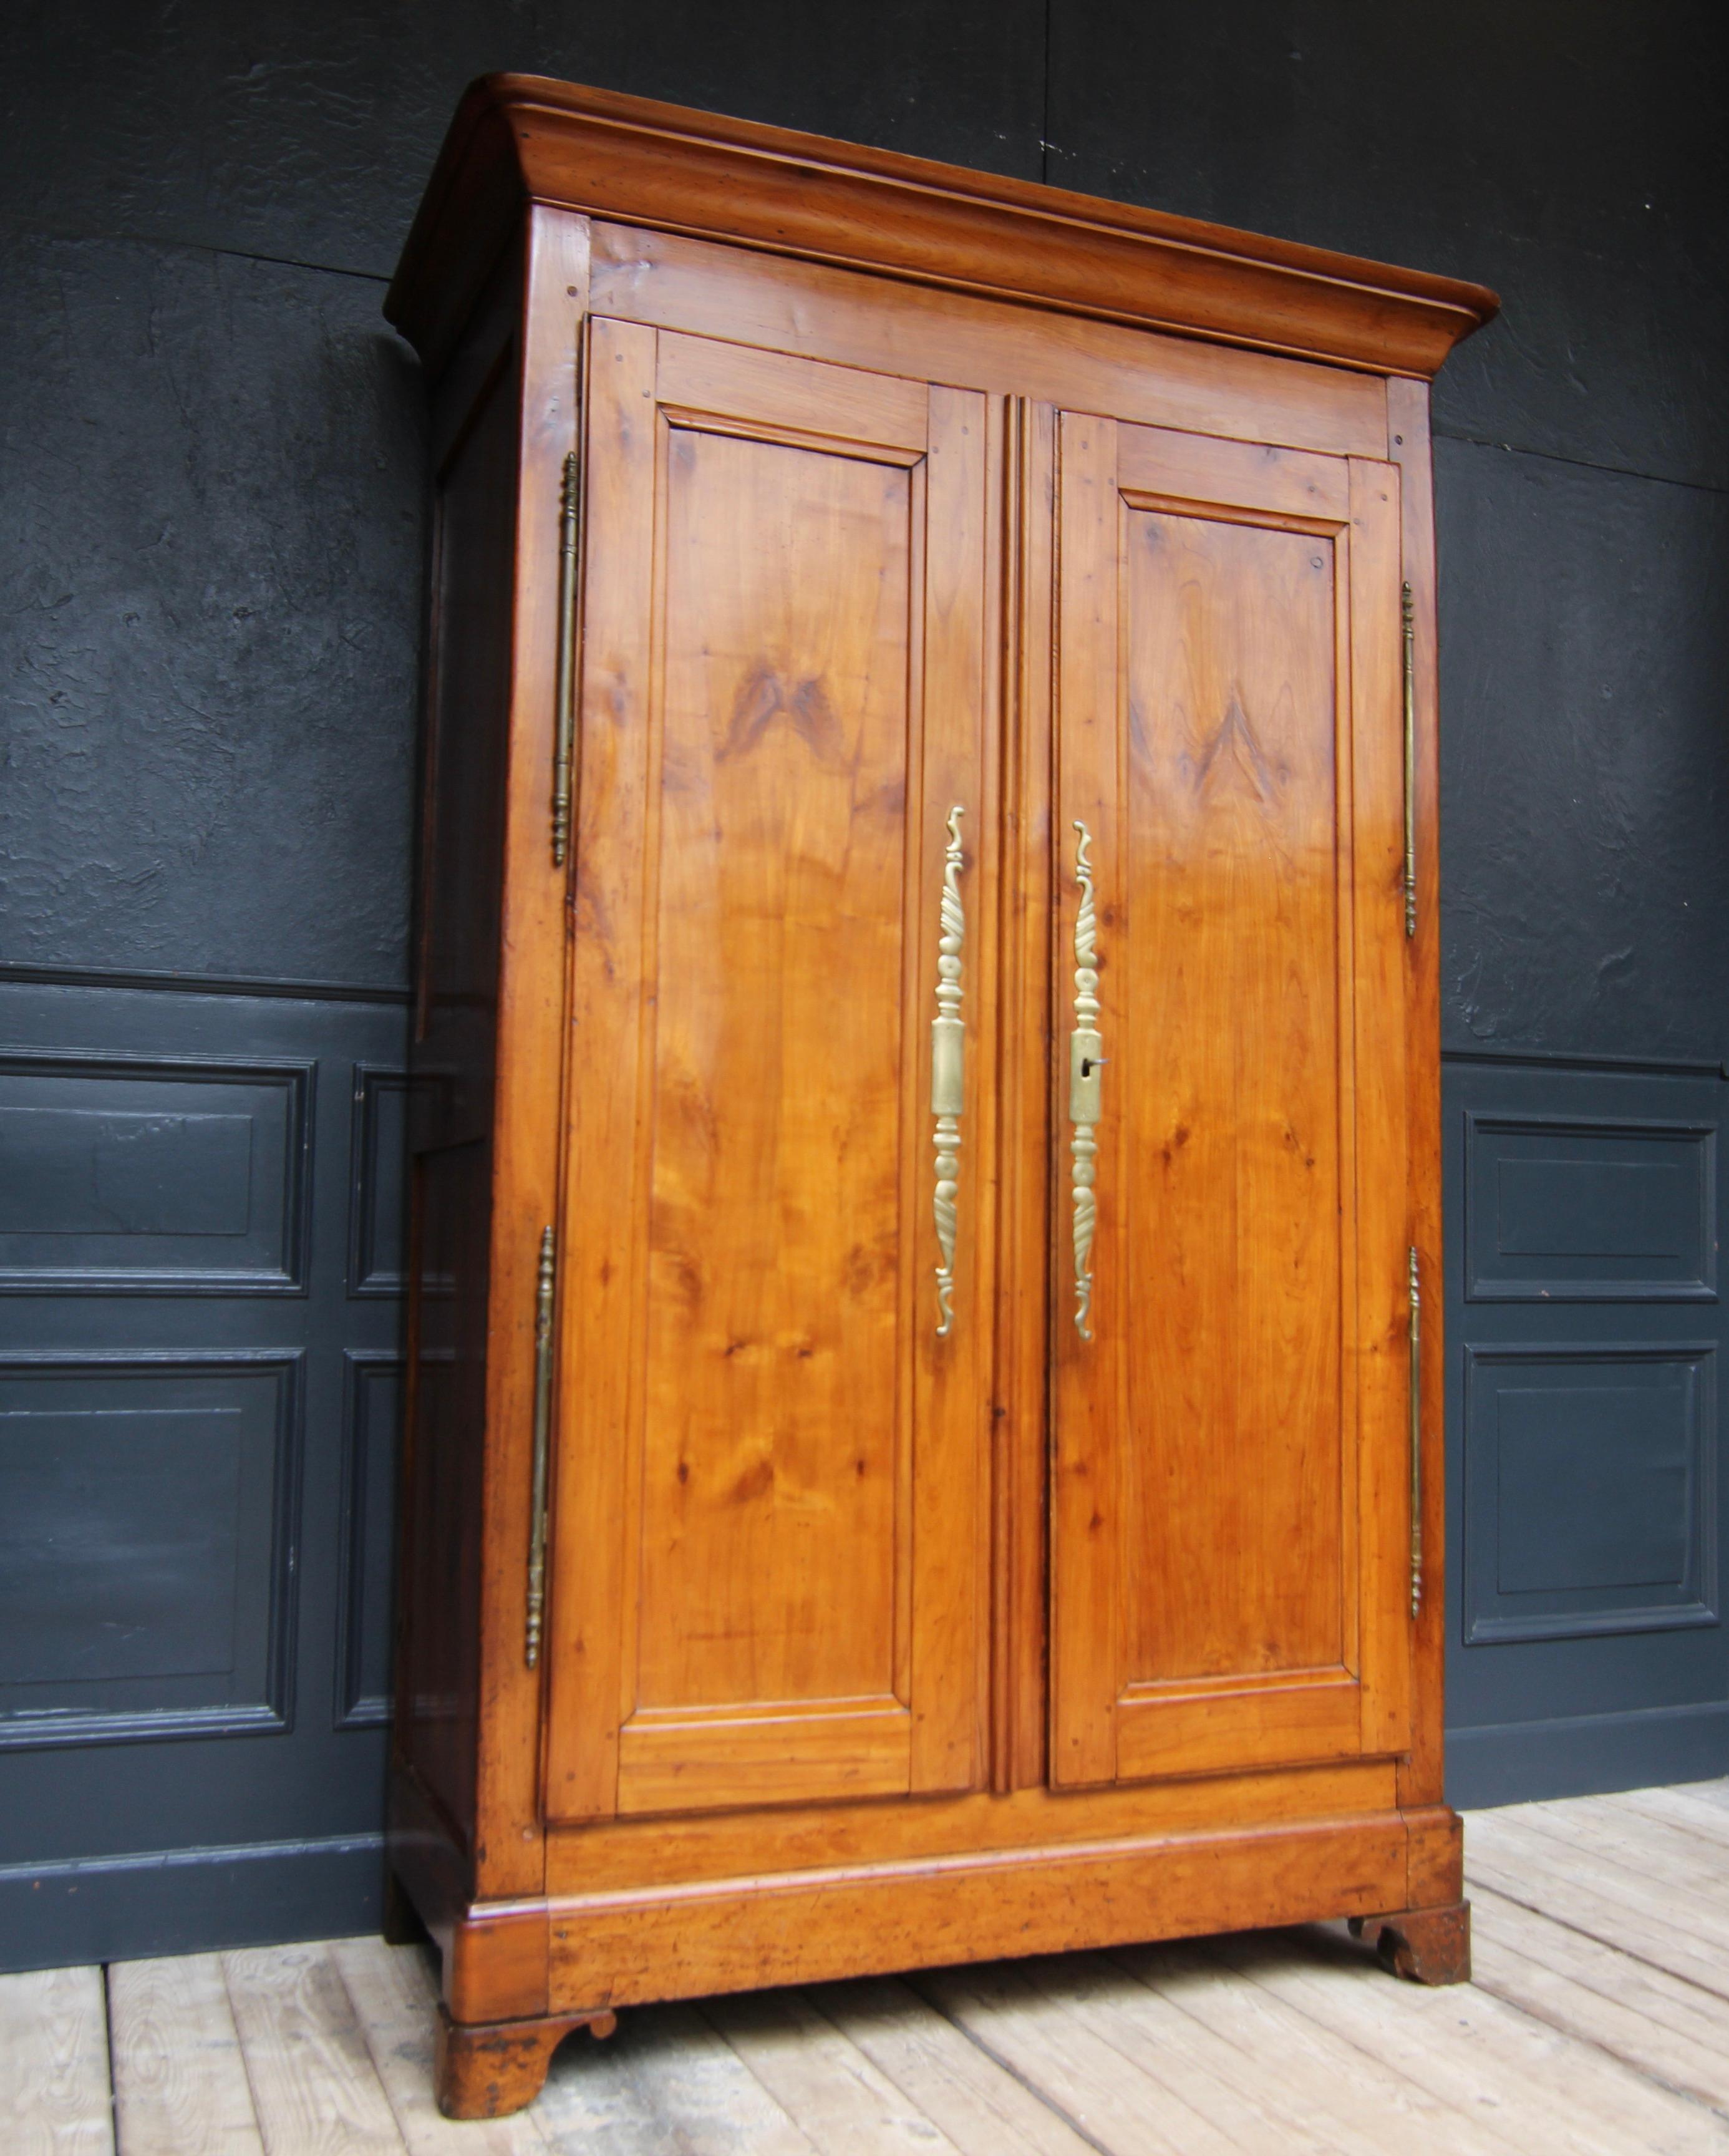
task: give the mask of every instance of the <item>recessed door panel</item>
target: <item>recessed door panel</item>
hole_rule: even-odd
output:
[[[984,400],[960,393],[601,321],[592,330],[581,807],[576,889],[576,1059],[559,1419],[550,1808],[557,1817],[887,1794],[976,1779],[982,1263],[979,1178],[967,1154],[983,1072]],[[940,977],[959,987],[963,1047],[957,1185],[939,1236],[930,1047]],[[947,906],[959,908],[958,973],[940,976]]]
[[[1398,686],[1393,639],[1373,624],[1398,619],[1396,475],[1388,467],[1204,440],[1070,413],[1061,417],[1057,933],[1059,1229],[1052,1774],[1066,1784],[1318,1759],[1398,1746],[1405,1706],[1397,1509],[1409,1423],[1391,1364],[1408,1283],[1404,1226]]]
[[[1121,530],[1128,726],[1122,761],[1123,1016],[1116,1070],[1122,1123],[1121,1252],[1132,1319],[1123,1332],[1129,1427],[1151,1440],[1126,1450],[1124,1559],[1137,1586],[1124,1604],[1125,1671],[1132,1685],[1341,1666],[1350,1613],[1342,1564],[1342,1158],[1335,741],[1335,547],[1331,538],[1124,504]]]

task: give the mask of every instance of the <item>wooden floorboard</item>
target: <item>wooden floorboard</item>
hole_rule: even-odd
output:
[[[115,2146],[103,1972],[96,1968],[74,1968],[0,1976],[0,2102],[11,2115],[4,2145],[8,2156],[110,2156]]]
[[[264,2144],[219,1956],[208,1954],[115,1964],[107,1969],[110,2061],[117,2112],[124,2118],[123,2156],[264,2156]]]
[[[559,2050],[541,2100],[515,2119],[456,2126],[432,2101],[434,1966],[425,1951],[354,1940],[0,1977],[0,2148],[11,2156],[1729,2156],[1729,1782],[1506,1808],[1467,1819],[1465,1866],[1475,1909],[1474,1984],[1434,1992],[1395,1982],[1337,1925],[926,1973],[631,2010],[607,2043],[577,2035]]]

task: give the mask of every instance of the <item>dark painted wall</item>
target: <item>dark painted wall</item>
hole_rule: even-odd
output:
[[[1450,365],[1436,397],[1443,615],[1444,994],[1455,1353],[1537,1321],[1465,1294],[1465,1116],[1551,1115],[1670,1202],[1671,1158],[1626,1135],[1639,1118],[1714,1124],[1729,1035],[1725,572],[1729,570],[1723,13],[1706,1],[1462,0],[1442,10],[1273,0],[897,0],[853,10],[649,0],[634,9],[483,0],[377,6],[12,3],[0,20],[0,1147],[69,1147],[64,1185],[100,1196],[58,1224],[0,1196],[0,1514],[60,1505],[80,1557],[29,1656],[0,1630],[1,1960],[49,1959],[364,1922],[375,1873],[382,1753],[374,1699],[392,1340],[389,1074],[400,1055],[422,552],[421,405],[413,361],[379,318],[382,287],[459,89],[486,69],[531,68],[1095,191],[1490,281],[1506,312]],[[1660,1773],[1675,1763],[1640,1705],[1696,1711],[1687,1758],[1729,1764],[1721,1629],[1652,1630],[1611,1669],[1570,1640],[1467,1646],[1462,1614],[1454,1663],[1464,1793],[1610,1774],[1604,1743]],[[203,1563],[227,1566],[238,1614],[217,1640],[170,1511],[96,1502],[89,1433],[115,1410],[161,1437],[165,1469],[203,1487]],[[1694,1400],[1656,1447],[1587,1417],[1599,1466],[1714,1543],[1716,1427]],[[274,1191],[187,1211],[173,1163],[234,1161],[236,1114]],[[1556,1188],[1560,1226],[1496,1225],[1515,1263],[1520,1236],[1614,1243],[1587,1212],[1603,1177]],[[1716,1303],[1640,1304],[1680,1367],[1716,1326]],[[1557,1597],[1601,1603],[1620,1556],[1582,1537]],[[1660,1064],[1571,1109],[1569,1056]],[[286,1278],[243,1277],[283,1260],[281,1182],[296,1145],[305,1215]],[[104,1594],[143,1631],[125,1649],[77,1622]],[[127,1595],[157,1559],[186,1584],[155,1605]],[[1557,1712],[1574,1731],[1564,1771],[1540,1735]],[[1649,1548],[1695,1549],[1653,1512]],[[168,1877],[150,1851],[204,1850]],[[1621,1316],[1574,1306],[1598,1337]]]

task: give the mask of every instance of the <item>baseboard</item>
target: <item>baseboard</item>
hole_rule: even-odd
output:
[[[1447,1730],[1445,1762],[1446,1800],[1460,1810],[1610,1792],[1640,1786],[1706,1779],[1729,1774],[1729,1702]]]
[[[34,1866],[0,1866],[0,1970],[16,1971],[362,1933],[378,1929],[382,1910],[383,1836],[367,1835],[146,1852]]]

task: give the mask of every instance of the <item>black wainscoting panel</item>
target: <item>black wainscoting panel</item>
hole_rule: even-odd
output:
[[[305,1285],[306,1174],[313,1066],[0,1054],[0,1292],[303,1292]]]
[[[1713,1301],[1716,1291],[1715,1126],[1624,1122],[1577,1122],[1557,1117],[1498,1118],[1465,1112],[1465,1293],[1468,1301]]]
[[[290,1686],[300,1420],[299,1353],[196,1357],[0,1357],[0,1744],[81,1743],[285,1727]]]
[[[406,1291],[403,1262],[406,1194],[408,1077],[406,1071],[362,1066],[356,1072],[347,1289],[354,1296],[401,1296]]]
[[[388,1719],[392,1649],[392,1611],[397,1540],[396,1514],[404,1364],[400,1356],[372,1351],[351,1351],[346,1359],[342,1592],[338,1614],[336,1717],[337,1727],[351,1728],[385,1722]]]
[[[1465,1644],[1582,1637],[1608,1632],[1658,1631],[1719,1622],[1716,1469],[1714,1348],[1608,1346],[1473,1348],[1465,1351],[1465,1462],[1462,1635]]]
[[[408,1014],[400,1004],[0,983],[0,1107],[49,1119],[48,1139],[23,1151],[59,1171],[0,1187],[0,1248],[14,1270],[0,1276],[0,1964],[18,1967],[368,1927],[375,1920],[387,1686],[400,1304],[391,1294],[347,1292],[360,1094],[368,1073],[402,1068]],[[394,1141],[383,1116],[372,1125],[370,1247],[382,1267],[400,1246],[400,1168],[382,1157]]]
[[[1448,1781],[1455,1804],[1509,1802],[1729,1771],[1729,1655],[1720,1600],[1721,1553],[1729,1514],[1722,1458],[1724,1312],[1716,1288],[1722,1200],[1712,1165],[1729,1086],[1711,1070],[1448,1057],[1444,1067],[1447,1265],[1449,1553]]]

